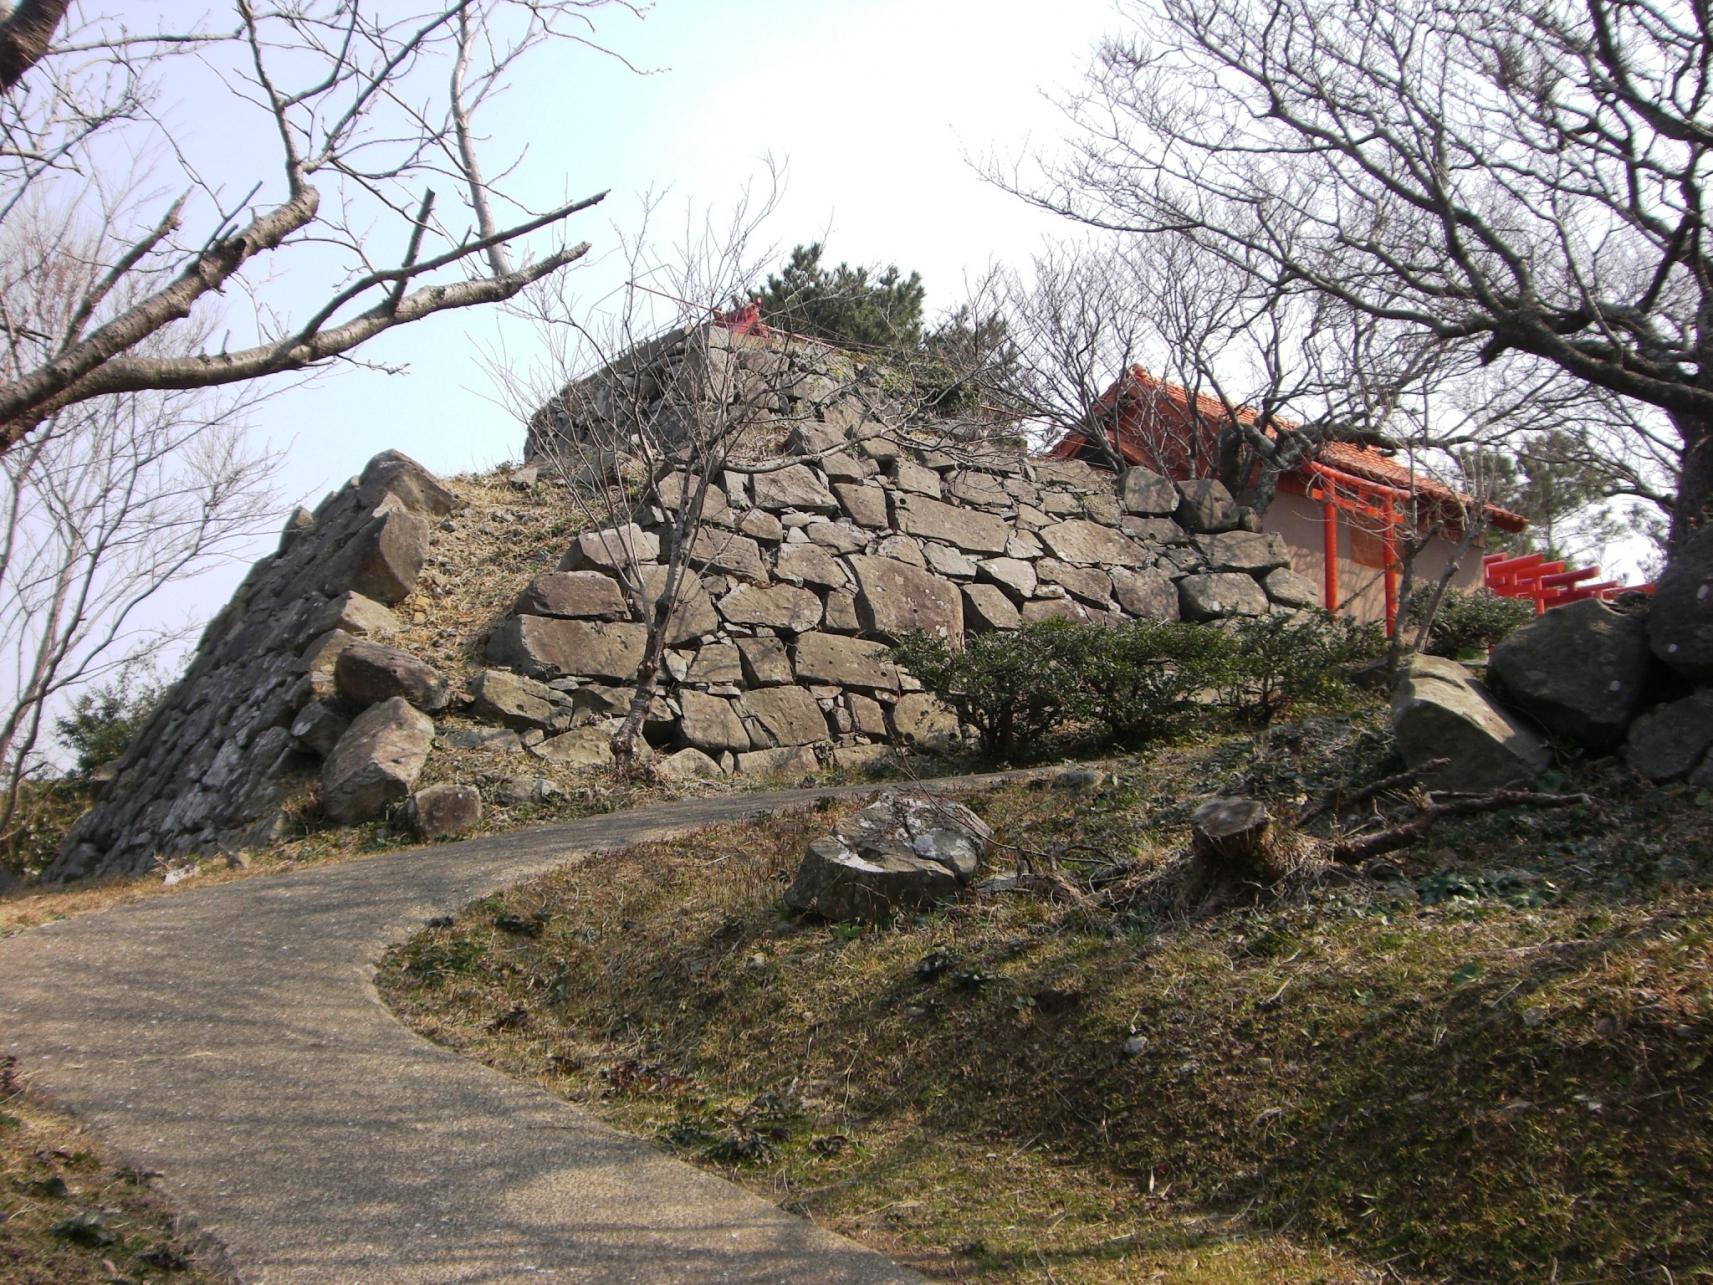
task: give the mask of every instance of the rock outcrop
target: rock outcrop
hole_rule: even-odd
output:
[[[1400,752],[1409,768],[1421,768],[1440,759],[1445,762],[1423,774],[1423,783],[1436,789],[1477,790],[1528,783],[1548,765],[1551,753],[1543,741],[1495,701],[1488,691],[1455,661],[1423,655],[1414,657],[1397,680],[1392,696],[1391,717]]]

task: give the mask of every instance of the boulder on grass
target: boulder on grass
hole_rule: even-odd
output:
[[[1550,763],[1550,751],[1541,739],[1501,708],[1465,668],[1454,661],[1419,655],[1413,658],[1395,685],[1391,702],[1391,720],[1400,751],[1408,767],[1417,768],[1439,758],[1449,761],[1422,778],[1424,785],[1444,789],[1478,791],[1528,783]]]
[[[429,840],[453,837],[470,831],[481,821],[482,807],[479,791],[472,785],[440,784],[427,787],[412,796],[407,807],[408,819],[419,836]]]
[[[1659,580],[1649,606],[1647,628],[1653,652],[1663,663],[1687,677],[1699,681],[1713,680],[1713,524],[1698,530],[1675,551]]]
[[[1507,704],[1537,720],[1548,731],[1590,748],[1607,749],[1620,743],[1641,699],[1649,665],[1649,646],[1644,619],[1620,613],[1600,601],[1588,599],[1550,610],[1510,634],[1492,652],[1488,671]]]
[[[992,831],[967,806],[928,795],[887,792],[828,835],[811,843],[784,898],[788,907],[833,921],[885,921],[900,911],[925,907],[954,896],[973,879],[992,842]]]
[[[1645,712],[1632,723],[1624,747],[1624,758],[1635,771],[1652,780],[1661,781],[1684,777],[1713,746],[1713,689],[1704,689],[1686,697],[1657,706]]]
[[[321,776],[323,812],[333,821],[348,825],[381,817],[389,806],[407,797],[427,758],[433,737],[433,721],[400,696],[371,706],[353,721],[324,763]]]

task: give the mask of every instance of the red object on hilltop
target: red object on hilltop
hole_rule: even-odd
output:
[[[762,319],[759,299],[753,299],[749,302],[728,312],[714,316],[713,324],[738,335],[750,335],[760,338],[768,338],[772,333]]]

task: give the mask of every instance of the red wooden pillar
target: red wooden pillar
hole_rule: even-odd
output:
[[[1397,520],[1388,503],[1384,517],[1382,538],[1384,571],[1383,575],[1384,593],[1385,630],[1387,637],[1394,635],[1397,622],[1398,574],[1395,531]]]
[[[1324,604],[1327,611],[1334,612],[1338,607],[1337,549],[1338,545],[1337,522],[1337,509],[1330,498],[1323,502],[1323,549],[1324,569],[1323,573],[1324,595]]]

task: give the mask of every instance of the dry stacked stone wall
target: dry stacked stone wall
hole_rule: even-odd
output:
[[[863,387],[801,377],[774,406],[796,456],[783,468],[725,473],[686,552],[688,588],[672,621],[662,685],[643,730],[661,772],[681,778],[810,771],[823,764],[858,765],[901,748],[944,748],[959,735],[954,718],[893,664],[888,645],[913,628],[954,638],[1034,620],[1221,619],[1311,607],[1316,593],[1290,570],[1282,542],[1261,533],[1216,482],[1177,483],[1136,468],[1119,477],[1087,465],[1029,458],[1013,443],[934,445],[886,422]],[[321,813],[337,824],[364,822],[401,808],[429,833],[431,817],[475,818],[482,803],[470,786],[415,787],[429,755],[510,753],[561,766],[610,763],[607,736],[626,706],[646,635],[619,580],[640,562],[645,586],[658,587],[672,551],[668,505],[684,491],[679,475],[644,480],[630,524],[575,534],[557,567],[520,586],[513,611],[488,625],[484,669],[448,675],[387,642],[422,569],[430,532],[458,501],[418,464],[388,452],[316,510],[293,515],[276,554],[259,563],[203,636],[188,672],[123,758],[101,802],[76,826],[49,877],[136,871],[181,854],[267,845],[285,832],[287,798],[318,790]],[[781,355],[759,348],[728,354],[779,375]],[[457,549],[442,541],[440,576],[457,580]],[[501,783],[513,794],[547,786],[513,774]]]

